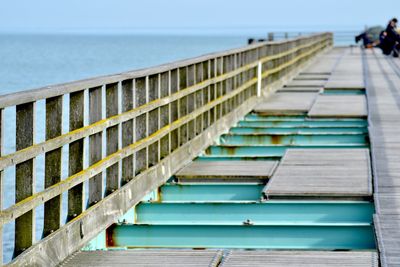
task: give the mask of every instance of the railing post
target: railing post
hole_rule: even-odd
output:
[[[106,117],[108,118],[117,115],[119,112],[119,102],[118,83],[111,84],[106,84]],[[107,195],[113,192],[118,189],[119,185],[119,163],[115,163],[106,170],[106,185],[105,194]],[[106,152],[108,156],[118,151],[119,147],[119,124],[111,127],[107,128],[106,133]]]
[[[146,86],[146,78],[142,77],[135,80],[135,107],[138,107],[142,105],[146,104],[147,99]],[[147,130],[147,114],[143,114],[135,118],[135,142],[136,142],[146,137]],[[135,153],[135,175],[143,171],[147,168],[147,148],[144,148]]]
[[[72,131],[84,127],[84,116],[85,94],[83,90],[76,92],[70,94],[69,113],[69,131]],[[74,218],[78,215],[82,213],[84,206],[84,189],[83,182],[68,190],[68,209],[67,220],[69,221]],[[84,138],[76,141],[69,144],[69,158],[68,175],[70,176],[75,174],[82,170],[83,170],[84,148]]]
[[[271,32],[269,33],[268,34],[268,41],[273,41],[274,39],[274,34],[275,33]]]
[[[257,71],[257,97],[260,97],[261,95],[262,76],[262,65],[261,61],[258,62]]]
[[[147,92],[148,96],[147,102],[151,102],[159,98],[159,76],[158,74],[152,75],[148,77],[147,82]],[[148,125],[147,130],[146,137],[151,135],[156,132],[159,128],[159,107],[153,110],[148,112],[147,115]],[[148,166],[153,166],[157,164],[159,156],[158,153],[158,143],[160,142],[156,142],[148,146]]]
[[[160,77],[159,88],[159,94],[161,98],[166,97],[170,95],[170,73],[168,70],[167,72],[161,73]],[[169,104],[161,107],[160,106],[159,123],[159,127],[160,129],[169,124],[170,124],[170,114],[171,110],[170,109],[171,105]],[[160,155],[160,159],[167,157],[170,152],[170,137],[171,133],[169,133],[169,134],[163,137],[160,141],[160,149],[159,153]]]
[[[121,85],[122,95],[122,112],[126,112],[134,108],[134,84],[133,80],[124,80]],[[122,170],[121,185],[124,185],[134,177],[134,158],[132,155],[127,157],[122,160]],[[122,147],[126,147],[134,142],[134,119],[122,123]]]
[[[46,140],[49,140],[61,135],[62,131],[62,118],[63,100],[63,96],[54,97],[46,99]],[[59,195],[50,200],[45,203],[44,212],[44,221],[43,238],[56,230],[60,227],[61,213],[61,196]],[[62,149],[58,148],[45,154],[45,189],[57,183],[61,180],[61,165]]]
[[[33,145],[35,136],[35,102],[31,102],[16,106],[16,149],[17,151]],[[33,195],[36,183],[35,178],[35,159],[31,159],[16,165],[16,173],[15,204]],[[31,210],[26,213],[15,220],[15,236],[14,257],[18,256],[22,252],[33,244],[35,236],[35,215],[34,210]]]
[[[102,119],[102,86],[89,89],[89,123],[92,124]],[[101,172],[93,177],[89,181],[89,198],[88,203],[90,207],[102,199],[103,195],[103,176]],[[89,138],[89,165],[93,165],[102,159],[102,132],[93,134]]]

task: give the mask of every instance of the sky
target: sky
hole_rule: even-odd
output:
[[[0,0],[0,32],[59,33],[158,33],[171,34],[175,33],[190,34],[236,34],[266,31],[301,31],[342,30],[356,30],[368,25],[384,25],[391,17],[400,15],[398,0],[383,0],[379,1],[365,0],[198,0],[53,0]]]

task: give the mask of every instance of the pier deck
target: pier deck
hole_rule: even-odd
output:
[[[372,157],[374,169],[374,182],[376,213],[375,216],[375,223],[382,266],[400,266],[400,260],[400,163],[400,64],[400,60],[387,57],[381,55],[380,51],[365,51],[364,60],[368,97],[368,102],[370,126],[370,134],[372,150]]]
[[[288,149],[279,166],[272,178],[267,184],[264,193],[268,198],[282,196],[291,197],[289,196],[319,197],[323,196],[332,197],[367,197],[372,195],[372,183],[370,167],[369,149],[336,149],[333,151],[330,149]]]
[[[329,124],[345,127],[334,130],[346,136],[346,131],[353,131],[354,136],[361,136],[363,142],[370,142],[360,134],[361,125],[355,127],[368,115],[373,118],[373,110],[367,110],[366,95],[324,95],[324,88],[316,88],[315,75],[330,79],[325,83],[335,89],[362,89],[366,87],[359,79],[364,79],[363,72],[356,72],[356,82],[351,82],[344,86],[350,79],[348,66],[361,68],[362,56],[361,52],[355,49],[337,48],[320,57],[319,61],[301,73],[298,77],[312,75],[309,84],[307,79],[302,78],[300,82],[292,82],[292,86],[284,88],[253,109],[256,115],[250,115],[226,136],[221,139],[220,148],[235,144],[249,146],[249,153],[258,153],[250,151],[251,146],[264,144],[272,150],[272,144],[262,143],[270,140],[263,137],[265,129],[272,130],[277,127],[275,135],[285,132],[285,127],[304,127],[294,133],[299,134],[303,131],[313,132],[314,138],[318,138],[315,131],[321,131],[322,137],[334,129]],[[352,147],[352,138],[336,148],[337,144],[324,147],[305,147],[319,141],[296,139],[292,135],[290,143],[286,143],[287,149],[283,150],[283,157],[279,164],[278,168],[274,170],[275,161],[254,161],[257,154],[252,154],[251,161],[214,161],[212,157],[215,149],[203,156],[208,160],[194,161],[176,173],[176,178],[215,178],[220,175],[233,178],[237,176],[263,176],[260,172],[263,169],[264,178],[270,178],[263,192],[268,199],[274,196],[289,199],[293,197],[302,198],[309,196],[325,199],[331,199],[337,197],[348,199],[372,199],[373,188],[370,153],[368,146]],[[219,254],[219,266],[301,266],[302,262],[309,266],[378,266],[378,253],[373,250],[365,252],[356,250],[348,252],[322,251],[302,251],[294,250],[274,251],[262,250],[252,251],[227,249]],[[395,248],[385,251],[385,241],[392,245],[396,243],[395,239],[387,236],[391,231],[391,227],[396,227],[397,217],[392,215],[393,211],[397,212],[400,208],[390,208],[384,205],[394,198],[399,204],[400,194],[383,181],[379,185],[383,186],[384,193],[376,194],[377,210],[375,225],[379,240],[378,247],[381,257],[395,255]],[[384,162],[380,157],[386,152],[381,143],[377,149],[373,141],[372,160]],[[74,259],[74,263],[85,262],[88,257],[86,253],[78,253]],[[389,174],[382,164],[375,171]],[[276,137],[273,142],[286,142],[283,136]],[[387,128],[393,135],[383,135],[393,139],[397,132]],[[258,134],[258,144],[248,138]],[[197,258],[193,253],[193,263],[195,267]],[[194,209],[189,216],[195,216],[196,212]],[[243,134],[242,140],[234,136]],[[390,170],[396,170],[394,162]],[[301,147],[292,148],[295,143]],[[380,215],[381,209],[387,212]],[[391,257],[390,262],[397,261]],[[379,179],[375,179],[375,187]],[[151,203],[146,207],[151,209]],[[154,225],[154,229],[161,229]],[[188,182],[182,179],[182,183]]]

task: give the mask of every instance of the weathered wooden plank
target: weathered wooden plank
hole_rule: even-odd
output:
[[[54,138],[62,134],[63,96],[46,99],[46,140]],[[61,180],[61,176],[62,152],[61,148],[45,153],[45,188],[53,185],[57,183]],[[43,236],[46,236],[59,228],[61,221],[61,196],[58,196],[46,202],[44,208],[44,223]]]
[[[280,266],[297,267],[318,267],[322,266],[327,267],[340,267],[344,266],[363,267],[377,267],[379,264],[378,256],[376,252],[349,251],[349,252],[317,251],[273,251],[257,250],[253,251],[245,250],[232,250],[227,255],[220,266],[222,267],[261,266],[272,266],[276,267]]]
[[[319,95],[316,99],[314,104],[311,109],[308,113],[308,116],[313,117],[367,117],[367,108],[366,99],[364,95]]]
[[[312,92],[317,93],[321,91],[322,91],[323,87],[307,87],[300,86],[296,87],[285,87],[278,89],[278,92]]]
[[[297,76],[292,80],[312,80],[327,81],[329,79],[330,75],[322,74],[323,75],[314,74],[310,74],[304,73],[306,74],[302,74]]]
[[[128,112],[134,108],[134,80],[124,80],[121,85],[122,95],[122,108],[121,112]],[[121,185],[124,185],[134,177],[134,159],[132,154],[122,160],[122,166]],[[122,148],[126,147],[134,143],[134,119],[131,119],[122,123]]]
[[[171,72],[161,73],[160,77],[159,94],[161,98],[169,96],[171,93],[171,79]],[[159,111],[159,127],[160,129],[164,127],[172,122],[171,114],[172,110],[172,105],[168,104],[161,107]],[[163,137],[160,141],[160,149],[159,154],[160,160],[167,156],[170,152],[171,144],[171,132],[167,136]]]
[[[375,226],[378,245],[380,249],[380,254],[381,262],[382,266],[397,266],[400,262],[400,236],[399,232],[400,224],[400,214],[390,215],[385,215],[375,214],[374,217],[374,222]]]
[[[291,88],[292,87],[315,87],[320,88],[324,86],[326,82],[323,80],[317,80],[313,79],[309,80],[304,79],[300,80],[294,80],[285,85],[285,87]]]
[[[23,104],[16,106],[16,150],[20,150],[33,145],[35,137],[35,102]],[[33,195],[34,193],[36,183],[35,178],[35,159],[32,159],[16,165],[15,202],[17,203]],[[15,220],[15,235],[14,256],[17,256],[33,244],[35,236],[35,215],[34,210],[30,210]]]
[[[207,181],[211,180],[226,181],[247,181],[264,180],[270,178],[277,164],[276,161],[200,161],[194,161],[189,164],[176,173],[175,176],[180,180],[194,181],[196,180]]]
[[[351,51],[347,49],[344,55],[340,57],[338,62],[333,71],[330,78],[325,85],[325,89],[361,89],[365,87],[364,82],[364,78],[362,64],[361,55],[358,49]]]
[[[80,252],[76,253],[60,265],[65,267],[72,266],[90,266],[94,265],[99,267],[104,266],[140,266],[153,267],[164,266],[169,267],[182,266],[201,267],[205,266],[214,267],[218,266],[223,254],[222,250],[170,250],[166,249],[164,250],[153,249],[149,250],[136,250],[114,251],[102,251]]]
[[[145,76],[135,80],[135,107],[139,107],[147,103],[147,85]],[[142,139],[146,138],[148,130],[147,129],[147,116],[148,112],[136,117],[135,124],[135,141],[138,141]],[[146,147],[139,151],[135,155],[135,175],[143,171],[147,168],[148,164],[147,155],[147,147]]]
[[[159,75],[156,75],[148,77],[148,84],[147,88],[148,92],[148,103],[160,98],[159,97]],[[148,113],[147,121],[148,125],[147,132],[147,136],[151,135],[156,132],[159,128],[159,112],[160,108],[158,108],[153,110]],[[159,156],[158,145],[159,147],[159,140],[148,147],[148,165],[153,166],[157,164]]]
[[[372,196],[372,182],[370,166],[369,149],[288,149],[275,173],[263,191],[267,197],[284,196],[308,196],[349,197]]]
[[[262,103],[255,107],[254,111],[258,113],[265,114],[273,114],[304,113],[309,111],[314,101],[317,96],[317,93],[300,93],[294,92],[296,93],[276,93],[271,96],[267,101]]]
[[[84,91],[78,91],[70,94],[70,106],[69,127],[70,131],[71,131],[84,127],[84,100],[85,96]],[[84,207],[84,191],[83,182],[71,188],[68,192],[68,212],[67,219],[68,221],[74,218],[82,212]],[[69,176],[73,175],[77,173],[83,169],[84,150],[84,142],[83,138],[78,140],[74,141],[69,144],[69,159],[68,174]]]
[[[79,92],[75,92],[70,94],[69,113],[69,127],[70,131],[71,131],[84,127],[84,115],[85,95],[83,90]],[[84,140],[80,139],[72,142],[69,144],[68,167],[68,176],[74,175],[83,169],[83,160],[84,156],[83,152]],[[68,211],[67,220],[69,221],[74,218],[83,211],[84,203],[84,191],[83,183],[81,183],[72,188],[68,192]]]
[[[364,70],[366,74],[366,88],[368,96],[368,108],[370,123],[370,135],[372,150],[372,155],[374,170],[374,180],[375,192],[374,196],[377,214],[374,217],[374,222],[381,262],[383,267],[400,265],[400,238],[399,234],[400,224],[400,171],[399,164],[400,156],[399,151],[400,145],[398,119],[400,116],[400,98],[398,93],[400,88],[400,70],[398,66],[394,65],[393,61],[374,51],[367,51],[363,53],[364,59]]]
[[[102,119],[102,87],[97,87],[89,89],[89,123],[92,124]],[[102,199],[103,195],[103,180],[102,173],[99,173],[89,180],[89,196],[88,203],[90,207],[95,204]],[[89,165],[93,165],[102,159],[102,152],[103,148],[102,139],[102,132],[94,134],[89,137]]]
[[[117,115],[119,112],[119,98],[118,83],[106,85],[106,117],[108,118]],[[106,177],[105,194],[107,195],[113,192],[119,188],[119,163],[117,163],[106,169]],[[106,152],[107,156],[112,154],[119,150],[119,124],[111,127],[106,130]]]

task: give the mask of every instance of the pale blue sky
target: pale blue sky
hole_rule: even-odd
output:
[[[103,32],[116,33],[120,32],[151,33],[217,33],[236,34],[254,32],[264,32],[268,30],[352,30],[361,28],[365,25],[385,24],[392,17],[400,14],[399,0],[385,0],[381,1],[363,0],[202,0],[198,1],[190,0],[43,0],[1,0],[0,7],[0,32]]]

